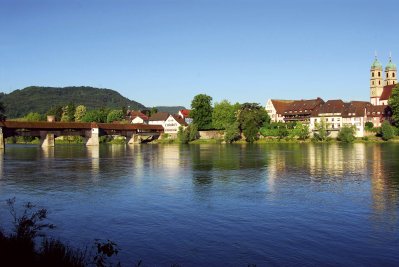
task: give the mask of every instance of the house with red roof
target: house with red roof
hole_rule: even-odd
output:
[[[266,110],[272,122],[284,122],[284,112],[290,103],[294,102],[296,100],[285,100],[269,99],[266,104]]]
[[[167,112],[160,112],[153,114],[154,115],[149,118],[149,124],[152,125],[162,125],[164,128],[164,132],[170,134],[177,134],[179,127],[187,127],[188,124],[187,124],[183,118],[176,114],[170,114]]]
[[[190,110],[186,109],[181,109],[183,110],[179,110],[178,115],[182,118],[184,119],[187,124],[191,124],[193,120],[190,116]]]
[[[136,124],[141,123],[139,124],[145,123],[143,124],[148,124],[149,119],[150,118],[141,112],[139,111],[128,111],[128,117],[131,124]]]

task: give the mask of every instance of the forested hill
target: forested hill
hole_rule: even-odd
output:
[[[16,90],[8,94],[0,93],[0,102],[3,102],[6,110],[6,114],[8,118],[17,118],[25,116],[28,112],[37,112],[43,114],[47,112],[51,108],[55,106],[64,106],[70,103],[77,105],[84,105],[89,109],[96,109],[105,107],[110,108],[120,108],[124,107],[134,109],[144,109],[145,106],[137,102],[124,97],[114,90],[89,87],[63,87],[65,88],[31,86],[20,90]]]

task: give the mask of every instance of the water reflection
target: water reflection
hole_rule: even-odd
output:
[[[89,159],[91,159],[91,167],[92,179],[96,180],[98,177],[98,176],[100,169],[100,147],[98,146],[87,146],[87,154]]]

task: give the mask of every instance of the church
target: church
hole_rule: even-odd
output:
[[[389,60],[385,68],[385,75],[383,75],[383,69],[382,64],[378,60],[376,55],[375,60],[371,66],[370,73],[371,77],[370,78],[370,103],[376,106],[384,105],[388,105],[388,100],[392,93],[393,88],[397,85],[397,70],[396,65],[392,61],[391,54]],[[383,81],[383,77],[385,78]]]

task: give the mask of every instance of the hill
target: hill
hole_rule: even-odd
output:
[[[43,114],[47,112],[51,107],[58,106],[64,106],[69,103],[73,103],[76,105],[84,105],[89,109],[96,109],[104,107],[111,108],[120,108],[124,107],[134,109],[145,109],[144,105],[135,101],[130,100],[111,89],[103,89],[83,86],[81,87],[66,87],[62,88],[52,87],[45,87],[31,86],[20,90],[16,90],[8,94],[0,93],[0,101],[4,104],[6,111],[7,118],[17,118],[25,116],[28,112],[37,112]]]
[[[157,108],[159,112],[167,112],[171,114],[177,114],[179,110],[184,109],[186,108],[183,106],[157,106],[154,108]]]

